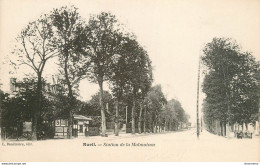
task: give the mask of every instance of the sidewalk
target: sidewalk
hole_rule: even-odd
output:
[[[66,140],[70,141],[77,140],[77,141],[82,140],[100,140],[98,139],[103,140],[101,139],[106,140],[120,139],[127,138],[137,138],[147,136],[153,136],[165,134],[168,134],[181,132],[189,130],[190,129],[182,129],[184,130],[172,131],[161,132],[153,133],[140,133],[142,134],[137,133],[133,134],[129,133],[119,133],[119,136],[115,136],[115,134],[108,134],[108,137],[103,137],[99,135],[100,136],[86,136],[88,137],[82,136],[82,137],[80,136],[76,138],[73,137],[72,139],[58,139],[60,138],[54,139],[52,139],[38,140],[34,142],[40,141],[58,141],[56,140],[62,141],[66,141]],[[9,142],[7,141],[15,142],[31,142],[31,140],[23,140],[9,139],[4,141]],[[3,141],[2,139],[1,141]]]
[[[77,141],[82,140],[86,141],[93,140],[106,140],[106,141],[119,139],[132,138],[140,138],[149,136],[153,136],[166,134],[170,134],[186,131],[189,129],[185,130],[187,129],[183,130],[173,131],[160,132],[154,133],[140,133],[142,134],[137,133],[133,134],[129,133],[119,133],[119,136],[115,136],[115,134],[109,134],[108,137],[97,136],[93,136],[81,137],[70,139],[47,139],[48,141],[52,140],[56,141],[57,140],[70,140],[74,141],[73,140]]]
[[[227,138],[210,133],[205,130],[202,131],[200,135],[198,140],[194,141],[187,151],[183,156],[181,159],[184,161],[186,160],[201,161],[211,161],[209,162],[218,161],[223,161],[221,162],[230,161],[240,161],[244,162],[249,161],[259,161],[260,145],[260,139],[258,138],[247,139],[249,138],[242,139],[232,138]]]

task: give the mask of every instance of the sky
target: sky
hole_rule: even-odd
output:
[[[75,5],[79,10],[80,15],[86,19],[92,14],[97,14],[103,11],[109,11],[115,15],[122,24],[136,35],[138,40],[148,52],[152,62],[154,77],[154,84],[161,84],[164,92],[168,100],[174,98],[180,101],[184,109],[190,116],[192,122],[195,122],[196,116],[197,81],[198,71],[198,60],[202,53],[203,46],[207,43],[211,42],[214,37],[229,37],[235,39],[242,48],[242,50],[252,52],[253,56],[259,61],[260,57],[260,1],[254,0],[246,0],[176,0],[117,0],[58,0],[0,0],[0,60],[6,62],[8,58],[12,58],[10,53],[13,48],[14,39],[26,24],[36,19],[42,14],[50,12],[54,8],[69,5]],[[98,85],[89,83],[88,80],[82,80],[79,87],[81,100],[85,101],[90,99],[92,95],[98,91]],[[0,64],[0,80],[3,84],[2,89],[8,92],[11,66],[5,64]],[[52,74],[57,70],[57,66],[48,62],[43,75],[47,76]],[[30,72],[28,68],[18,70],[17,74],[21,77]],[[204,96],[200,90],[200,105]],[[203,80],[203,75],[201,75],[200,85]]]

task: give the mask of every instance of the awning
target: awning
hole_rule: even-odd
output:
[[[89,121],[92,120],[92,119],[82,115],[73,115],[73,118],[76,119],[81,120],[85,120]]]

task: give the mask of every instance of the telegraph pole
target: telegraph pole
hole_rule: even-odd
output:
[[[200,132],[200,128],[199,115],[199,89],[200,75],[200,58],[199,58],[198,73],[197,89],[197,138],[199,139]]]
[[[127,110],[128,106],[126,106],[126,125],[127,123]]]
[[[200,129],[202,133],[203,122],[202,124],[202,115],[201,118],[201,122],[200,120],[201,124],[201,128]]]

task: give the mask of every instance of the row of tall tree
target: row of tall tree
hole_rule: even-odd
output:
[[[115,127],[115,134],[120,133],[116,129],[126,123],[127,128],[131,128],[130,132],[135,133],[142,133],[151,132],[155,133],[158,131],[172,131],[177,130],[182,127],[187,126],[189,117],[185,112],[181,104],[178,100],[172,99],[167,101],[163,93],[160,85],[157,85],[150,88],[147,94],[144,98],[140,97],[135,100],[135,104],[132,102],[133,98],[126,94],[122,96],[120,104],[119,105],[116,97],[115,97],[107,91],[104,91],[104,106],[106,110],[107,122],[112,123],[116,123],[114,129]],[[81,113],[90,116],[100,116],[100,107],[98,98],[99,96],[99,92],[92,96],[89,102],[85,103],[85,107]],[[135,105],[135,111],[132,110]]]
[[[231,125],[236,123],[241,125],[255,122],[258,118],[260,83],[260,68],[259,62],[248,52],[242,52],[241,47],[234,40],[227,38],[214,38],[212,42],[208,43],[203,50],[204,54],[202,58],[202,63],[206,66],[204,71],[205,75],[203,83],[203,91],[206,95],[206,97],[203,104],[204,120],[208,127],[212,130],[216,121],[220,123],[221,135],[226,135],[226,125]]]
[[[97,15],[91,15],[88,20],[83,19],[78,12],[77,8],[72,6],[53,9],[49,14],[44,14],[36,20],[29,23],[21,32],[16,39],[16,45],[12,53],[11,60],[12,65],[18,70],[21,65],[25,65],[31,68],[37,77],[36,98],[32,112],[32,140],[36,139],[38,120],[43,107],[43,81],[42,76],[47,63],[57,63],[59,67],[59,83],[63,85],[64,89],[62,93],[68,104],[65,108],[64,113],[68,120],[68,138],[72,137],[72,117],[75,110],[75,104],[77,104],[77,88],[80,80],[86,78],[90,81],[98,84],[100,89],[99,96],[99,107],[101,111],[101,116],[102,136],[106,136],[106,114],[104,106],[104,95],[103,86],[104,82],[108,82],[115,102],[115,125],[116,135],[118,135],[119,112],[120,112],[123,97],[127,96],[128,103],[131,103],[132,119],[132,133],[135,133],[135,118],[137,102],[141,102],[144,105],[147,101],[146,97],[151,87],[153,78],[152,73],[151,61],[146,50],[138,43],[134,34],[126,31],[113,14],[104,12]],[[158,118],[159,113],[155,113],[155,118]],[[139,118],[141,118],[142,111],[141,109]]]

